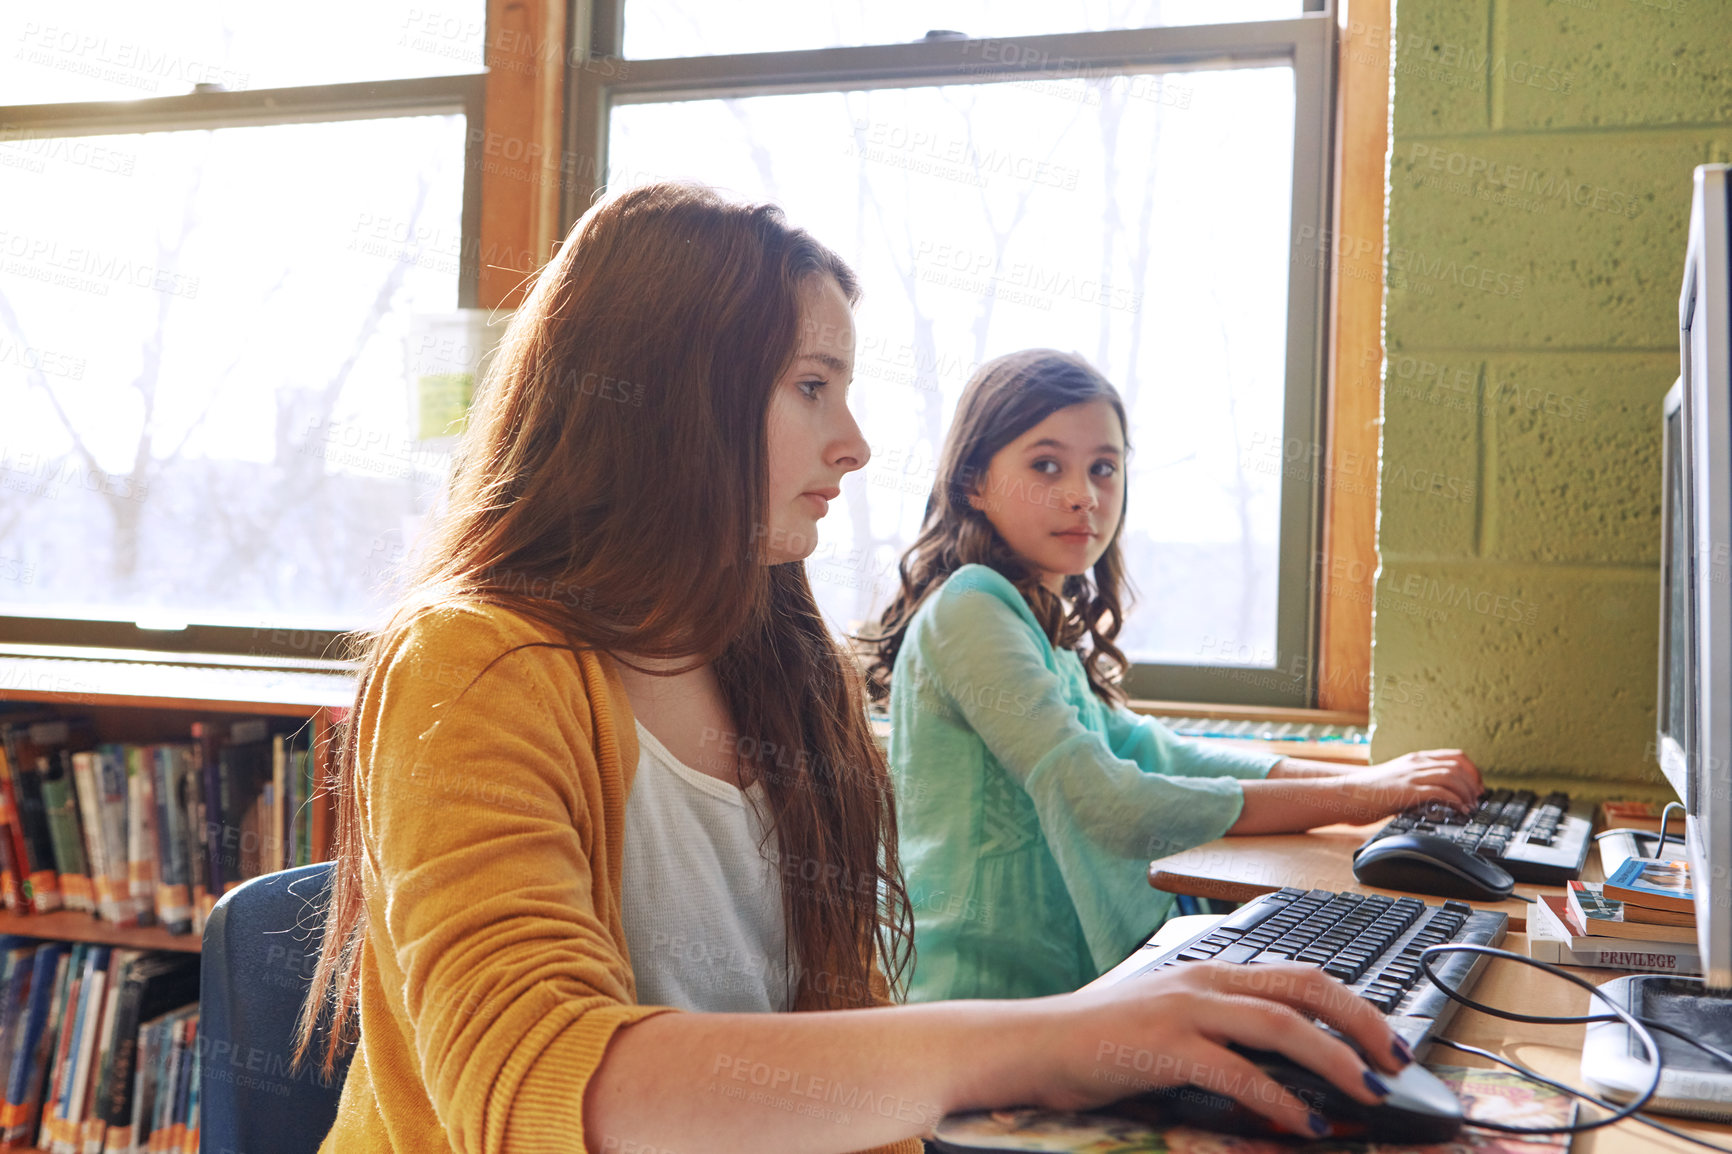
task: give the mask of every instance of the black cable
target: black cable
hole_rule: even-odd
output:
[[[1439,1037],[1430,1040],[1456,1050],[1477,1055],[1512,1069],[1528,1079],[1580,1098],[1604,1109],[1616,1109],[1616,1104],[1554,1080],[1520,1063],[1481,1048]],[[1637,1113],[1631,1116],[1633,1120],[1689,1142],[1726,1154],[1732,1154],[1732,1147],[1721,1146],[1662,1123],[1644,1114]],[[1616,1020],[1614,1015],[1604,1015],[1603,1020]],[[1471,1121],[1466,1124],[1478,1126],[1483,1124]]]
[[[1639,1037],[1654,1068],[1649,1084],[1633,1101],[1617,1109],[1608,1117],[1564,1127],[1514,1127],[1490,1121],[1470,1121],[1469,1125],[1498,1132],[1521,1135],[1577,1134],[1610,1126],[1634,1116],[1657,1093],[1663,1068],[1658,1045],[1645,1025],[1635,1016],[1613,1003],[1592,984],[1554,965],[1498,948],[1468,943],[1446,943],[1429,947],[1420,953],[1419,962],[1425,977],[1452,1001],[1495,1017],[1534,1024],[1574,1024],[1604,1019],[1604,1015],[1588,1016],[1535,1016],[1497,1009],[1471,999],[1440,981],[1431,964],[1433,956],[1450,953],[1465,952],[1520,961],[1567,980],[1605,1002],[1608,1008]]]

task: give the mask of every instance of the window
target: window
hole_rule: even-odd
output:
[[[962,386],[978,363],[1038,344],[1083,353],[1116,383],[1131,413],[1128,515],[1122,546],[1138,598],[1119,643],[1136,665],[1126,685],[1133,696],[1309,706],[1316,612],[1313,576],[1321,477],[1311,456],[1286,450],[1318,442],[1324,269],[1295,238],[1325,236],[1332,17],[1289,3],[1145,3],[1098,13],[1095,5],[928,5],[624,0],[593,12],[592,63],[572,70],[574,167],[615,188],[666,177],[694,178],[747,198],[774,200],[854,265],[864,285],[853,405],[875,457],[846,481],[809,566],[821,606],[839,629],[875,618],[894,591],[896,561],[917,532],[939,450]],[[568,220],[586,204],[594,186],[580,180],[568,190]]]
[[[477,151],[483,77],[457,74],[481,67],[483,5],[473,0],[431,9],[340,6],[324,1],[291,9],[190,5],[169,16],[119,4],[30,4],[6,17],[18,53],[0,86],[0,243],[0,567],[0,634],[6,640],[82,640],[117,646],[162,644],[161,626],[206,625],[199,648],[270,650],[258,633],[288,626],[342,630],[371,623],[387,601],[392,563],[444,484],[445,451],[410,382],[439,340],[426,337],[476,297]]]

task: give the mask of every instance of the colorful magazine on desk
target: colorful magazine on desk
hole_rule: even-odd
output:
[[[1246,1138],[1177,1126],[1162,1128],[1105,1113],[1069,1113],[1032,1109],[1022,1109],[950,1115],[938,1125],[935,1136],[938,1149],[957,1152],[1043,1152],[1047,1154],[1289,1154],[1296,1149],[1291,1140]],[[1434,1072],[1458,1093],[1468,1117],[1527,1127],[1567,1125],[1576,1121],[1576,1100],[1561,1092],[1540,1086],[1512,1073],[1481,1068],[1433,1067]],[[1450,1143],[1416,1146],[1322,1139],[1299,1146],[1308,1154],[1564,1154],[1570,1147],[1570,1135],[1519,1137],[1469,1129]]]

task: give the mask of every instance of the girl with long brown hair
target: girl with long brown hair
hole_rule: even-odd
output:
[[[1406,1061],[1375,1009],[1308,967],[1245,990],[1242,973],[1211,966],[1042,1001],[882,1007],[907,966],[909,925],[888,771],[867,730],[863,680],[818,614],[802,563],[840,479],[870,456],[845,402],[853,367],[855,278],[843,262],[770,206],[733,204],[695,186],[657,184],[617,194],[583,216],[514,319],[465,432],[446,513],[401,604],[369,642],[335,777],[338,805],[336,875],[296,1059],[331,1063],[355,1046],[327,1151],[842,1151],[893,1143],[904,1152],[948,1110],[1021,1103],[1076,1107],[1126,1093],[1123,1081],[1100,1078],[1103,1047],[1126,1046],[1174,1057],[1153,1082],[1217,1076],[1233,1095],[1297,1133],[1316,1133],[1317,1117],[1226,1046],[1230,1042],[1283,1050],[1369,1103],[1377,1098],[1364,1061],[1294,1008],[1331,1020],[1390,1071]]]
[[[1350,773],[1342,765],[1230,750],[1179,739],[1155,719],[1129,712],[1118,684],[1127,662],[1115,644],[1128,600],[1119,542],[1125,519],[1124,465],[1129,449],[1125,408],[1112,384],[1080,356],[1034,348],[983,364],[965,387],[943,449],[920,535],[899,564],[900,589],[879,623],[869,687],[891,701],[890,757],[916,945],[910,1000],[1033,996],[1077,989],[1134,951],[1169,914],[1173,899],[1146,881],[1149,861],[1233,833],[1296,831],[1340,821],[1367,822],[1427,800],[1467,809],[1482,790],[1477,769],[1459,750],[1432,750]]]

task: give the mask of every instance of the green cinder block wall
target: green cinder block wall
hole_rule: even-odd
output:
[[[1361,32],[1348,49],[1393,54],[1392,132],[1388,176],[1383,416],[1373,654],[1372,757],[1379,761],[1417,748],[1462,747],[1499,783],[1562,787],[1584,798],[1669,796],[1654,759],[1662,397],[1678,373],[1677,308],[1694,165],[1732,160],[1732,3],[1727,0],[1395,0],[1391,33]]]

